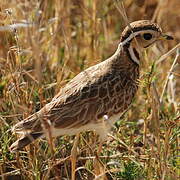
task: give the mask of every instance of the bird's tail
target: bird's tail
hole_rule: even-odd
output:
[[[30,116],[26,119],[18,123],[12,128],[12,132],[19,134],[20,134],[20,138],[15,142],[11,145],[10,150],[10,151],[15,152],[22,149],[24,147],[32,142],[43,135],[43,130],[41,126],[40,118],[40,114],[39,112]]]
[[[31,143],[35,140],[43,135],[43,133],[30,133],[26,134],[15,142],[10,146],[10,151],[12,152],[16,152],[20,150],[26,146],[27,145]]]

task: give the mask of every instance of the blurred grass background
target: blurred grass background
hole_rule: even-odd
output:
[[[17,139],[10,131],[11,127],[19,121],[37,111],[52,99],[62,86],[77,74],[88,67],[104,60],[113,54],[117,47],[121,33],[126,24],[117,7],[121,6],[122,1],[102,0],[35,0],[31,1],[23,0],[5,0],[0,2],[0,179],[70,179],[71,175],[69,158],[73,142],[73,137],[65,136],[57,138],[54,142],[55,146],[53,154],[48,147],[48,143],[44,140],[37,141],[19,153],[13,154],[9,152],[9,145]],[[180,17],[180,0],[124,0],[124,10],[127,14],[129,22],[142,19],[151,19],[159,24],[165,33],[174,36],[175,40],[170,42],[160,42],[145,52],[142,66],[139,90],[130,109],[121,120],[116,123],[112,131],[113,136],[103,147],[101,159],[106,171],[106,179],[146,180],[176,180],[180,175],[180,161],[178,150],[180,142],[178,138],[180,133],[179,123],[180,75],[180,68],[178,54],[173,51],[172,55],[168,55],[166,59],[158,64],[154,64],[160,57],[178,44],[180,39],[180,31],[179,27]],[[82,134],[79,146],[79,158],[77,164],[77,179],[94,179],[94,174],[93,162],[96,137],[92,131]],[[163,103],[159,104],[159,98],[162,93],[175,56],[178,58],[171,74],[162,98]],[[16,24],[16,28],[11,28],[12,24]]]

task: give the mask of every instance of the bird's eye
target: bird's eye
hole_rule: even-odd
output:
[[[152,39],[152,34],[148,33],[144,33],[143,36],[143,37],[145,40],[149,40]]]

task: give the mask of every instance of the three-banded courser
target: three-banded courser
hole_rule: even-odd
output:
[[[12,129],[14,133],[19,133],[21,136],[10,148],[13,152],[21,149],[39,137],[48,136],[56,137],[62,135],[74,135],[84,131],[93,130],[97,133],[102,141],[106,139],[107,134],[110,129],[112,124],[118,120],[121,115],[128,107],[131,103],[133,98],[135,95],[138,88],[138,82],[140,65],[143,60],[141,56],[143,50],[151,45],[158,40],[165,39],[169,40],[174,38],[163,34],[161,29],[158,25],[147,20],[140,20],[132,23],[126,27],[121,36],[120,42],[116,51],[111,57],[104,61],[83,71],[71,80],[64,88],[60,89],[59,93],[53,98],[51,102],[44,106],[41,110],[15,125]]]

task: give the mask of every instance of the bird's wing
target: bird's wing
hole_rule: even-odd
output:
[[[116,91],[112,88],[112,84],[116,84],[116,81],[120,82],[115,73],[111,71],[110,65],[109,65],[107,60],[97,65],[91,67],[82,72],[72,79],[65,87],[61,89],[59,93],[53,98],[51,102],[46,105],[38,112],[34,114],[22,121],[18,123],[13,127],[13,131],[19,133],[28,132],[43,132],[43,127],[48,123],[52,124],[56,128],[66,128],[79,127],[83,125],[87,124],[91,122],[96,123],[113,108],[114,104],[117,103],[115,98],[112,97],[115,92]]]
[[[102,62],[102,65],[94,66],[84,71],[79,74],[68,83],[65,87],[61,89],[60,93],[45,107],[48,111],[44,116],[53,123],[55,128],[67,128],[78,127],[86,124],[90,122],[97,121],[105,114],[106,114],[106,110],[105,106],[110,100],[108,97],[108,82],[106,78],[112,78],[113,74],[110,72],[108,72],[107,64]]]

